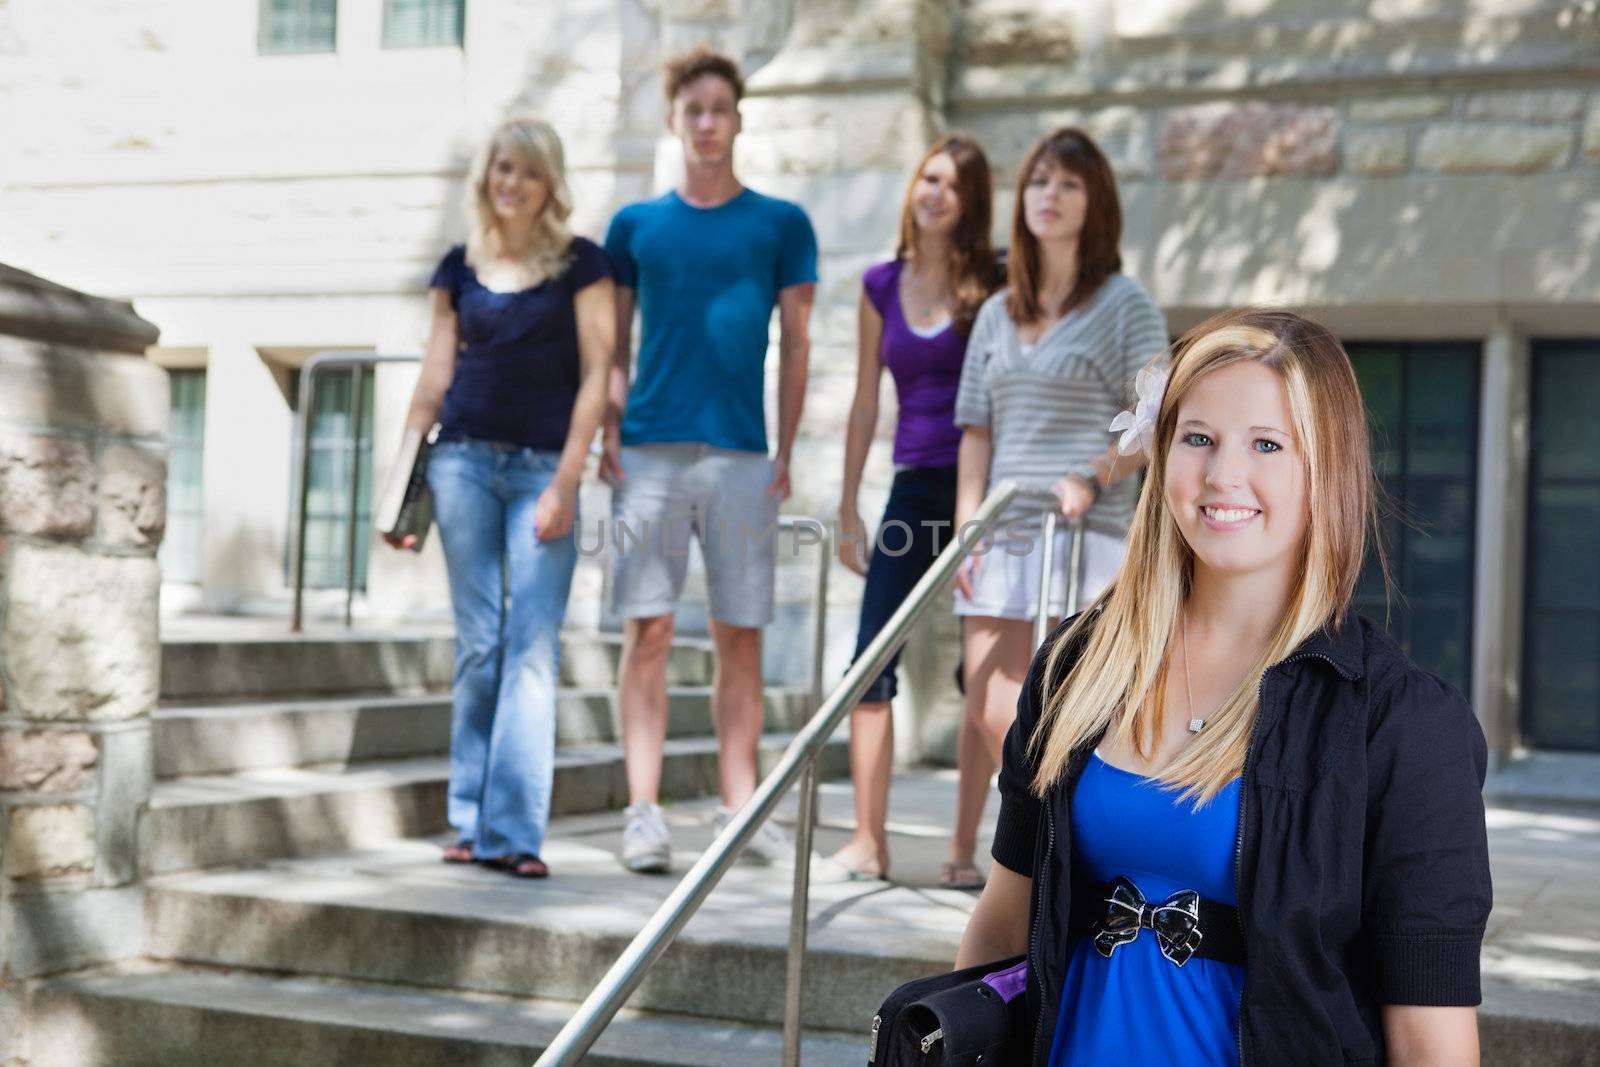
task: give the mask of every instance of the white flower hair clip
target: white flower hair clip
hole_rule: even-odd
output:
[[[1159,358],[1138,371],[1135,381],[1137,403],[1134,411],[1123,410],[1113,419],[1109,427],[1110,432],[1122,431],[1118,444],[1118,450],[1121,455],[1131,455],[1140,450],[1153,459],[1156,425],[1164,398],[1169,374],[1169,363]]]

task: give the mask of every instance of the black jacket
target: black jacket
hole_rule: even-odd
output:
[[[1352,615],[1337,631],[1320,632],[1263,676],[1259,717],[1244,764],[1236,868],[1239,918],[1246,946],[1246,973],[1239,1015],[1240,1063],[1259,1066],[1384,1063],[1381,1005],[1476,1005],[1480,1001],[1479,952],[1492,900],[1482,790],[1486,761],[1485,737],[1459,692],[1417,667],[1374,624]],[[1051,1045],[1069,952],[1067,931],[1071,903],[1069,798],[1092,745],[1077,752],[1064,779],[1041,802],[1030,790],[1035,765],[1025,750],[1043,706],[1041,678],[1047,653],[1041,651],[1030,670],[1006,744],[1000,780],[1002,804],[993,847],[994,860],[1035,880],[1030,920],[1028,1004],[1034,1020],[1032,1063],[1043,1067]],[[1065,623],[1044,645],[1048,649],[1064,633]],[[1069,668],[1083,642],[1064,661]]]

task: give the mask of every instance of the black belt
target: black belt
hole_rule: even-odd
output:
[[[1161,901],[1148,901],[1132,881],[1121,876],[1108,884],[1074,880],[1069,931],[1073,936],[1090,937],[1098,953],[1110,959],[1116,949],[1138,938],[1144,930],[1156,937],[1160,952],[1179,967],[1193,956],[1242,965],[1245,961],[1245,948],[1237,908],[1204,898],[1193,890],[1182,890]]]

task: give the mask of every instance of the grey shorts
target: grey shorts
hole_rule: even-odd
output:
[[[767,492],[773,475],[771,461],[763,454],[720,449],[702,444],[651,444],[621,449],[622,480],[613,487],[612,526],[605,537],[613,552],[612,607],[623,618],[656,617],[674,612],[688,569],[689,541],[698,541],[704,563],[712,618],[729,625],[760,628],[773,619],[777,521],[781,499]]]

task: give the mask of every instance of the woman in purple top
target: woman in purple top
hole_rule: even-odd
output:
[[[841,561],[866,579],[856,656],[881,630],[949,539],[955,509],[956,465],[961,433],[954,421],[954,405],[970,328],[978,309],[998,281],[989,235],[992,197],[989,164],[979,144],[959,133],[936,141],[919,165],[903,203],[896,258],[866,270],[860,304],[858,380],[847,431],[839,522]],[[890,701],[896,691],[896,655],[865,695],[851,716],[850,747],[857,825],[854,837],[833,858],[846,876],[862,878],[885,878],[889,863],[885,823],[892,758]],[[883,517],[871,546],[856,507],[864,463],[876,429],[881,376],[885,366],[893,378],[900,406],[893,456],[896,471]],[[956,882],[959,872],[946,869],[941,881]]]

